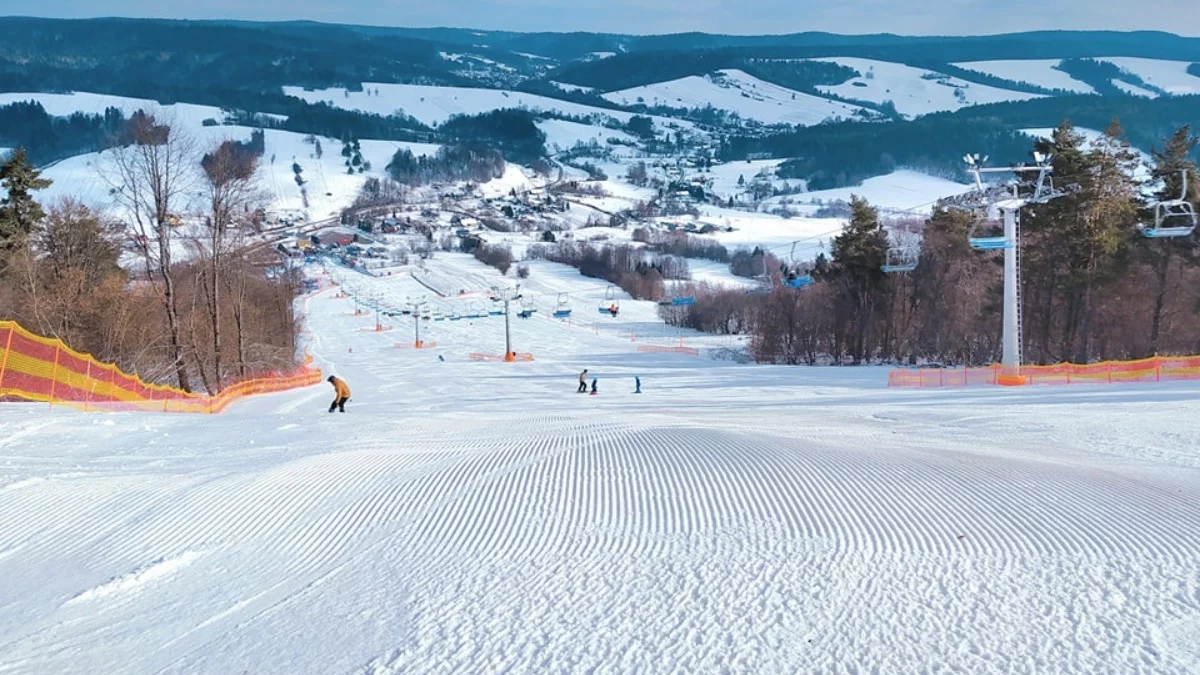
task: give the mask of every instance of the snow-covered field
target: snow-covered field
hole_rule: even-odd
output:
[[[893,212],[910,212],[915,215],[931,213],[934,203],[939,199],[965,193],[973,188],[969,185],[909,170],[900,170],[884,175],[871,178],[854,187],[814,191],[795,196],[799,200],[829,202],[838,200],[849,201],[852,196],[858,196],[883,210]]]
[[[315,146],[305,142],[303,134],[267,129],[264,134],[265,152],[260,162],[259,187],[267,196],[273,210],[284,211],[304,211],[304,198],[296,181],[293,164],[300,166],[308,198],[308,213],[312,219],[329,218],[351,203],[368,177],[383,178],[393,155],[398,149],[406,148],[418,155],[433,155],[439,145],[366,140],[360,142],[363,159],[371,164],[371,170],[362,173],[348,174],[340,151],[341,143],[328,139],[321,139],[323,146],[321,157],[316,157]],[[47,168],[43,174],[54,182],[39,198],[73,197],[110,212],[117,212],[105,175],[113,175],[112,160],[100,152],[70,157]],[[248,141],[254,130],[247,127],[225,126],[205,127],[198,126],[188,128],[202,150],[226,140]]]
[[[439,149],[437,145],[373,140],[360,141],[363,159],[371,165],[370,170],[348,175],[340,142],[326,138],[319,139],[324,147],[318,158],[315,146],[304,141],[306,134],[269,129],[264,132],[265,151],[260,164],[260,187],[268,197],[273,209],[281,211],[303,211],[303,198],[293,170],[293,163],[300,165],[309,203],[308,213],[315,220],[336,214],[352,202],[368,177],[383,178],[386,174],[386,167],[397,150],[405,147],[418,155],[432,155]],[[254,129],[240,126],[204,126],[204,120],[221,121],[224,116],[220,108],[188,104],[161,105],[151,100],[78,92],[71,94],[20,93],[0,93],[0,106],[19,101],[38,101],[50,115],[67,116],[75,113],[102,114],[109,107],[120,109],[127,117],[138,110],[150,111],[189,134],[194,140],[198,151],[204,151],[225,140],[249,141]],[[65,159],[47,167],[43,175],[55,182],[39,198],[73,197],[98,208],[116,211],[104,173],[111,173],[111,162],[99,153],[89,153]]]
[[[603,96],[608,100],[625,105],[642,103],[649,105],[661,105],[679,108],[701,108],[710,105],[716,108],[735,112],[743,118],[769,124],[812,125],[834,118],[853,118],[864,112],[862,108],[788,89],[756,78],[740,70],[720,70],[715,75],[690,77],[608,93]]]
[[[959,67],[1017,82],[1025,82],[1049,89],[1057,89],[1084,94],[1092,94],[1096,91],[1087,84],[1075,79],[1068,74],[1055,67],[1061,63],[1061,59],[1026,59],[1022,60],[1001,60],[966,62],[954,64]]]
[[[783,672],[1196,672],[1200,656],[1200,517],[1195,384],[1083,386],[1049,390],[888,391],[883,370],[739,366],[681,355],[642,354],[621,330],[646,318],[627,301],[612,329],[592,329],[596,309],[577,302],[578,322],[513,319],[514,348],[536,354],[533,364],[469,362],[468,351],[503,351],[502,319],[428,323],[424,338],[440,343],[432,352],[395,348],[411,337],[411,319],[384,333],[362,332],[373,320],[346,316],[353,304],[325,293],[308,302],[313,351],[325,368],[347,379],[354,392],[346,415],[327,415],[328,385],[246,401],[218,417],[82,413],[25,404],[0,404],[0,673]],[[461,256],[428,261],[443,274],[495,274]],[[428,292],[405,275],[370,282],[398,298]],[[539,264],[528,285],[595,284]],[[586,367],[599,379],[596,397],[573,394],[577,372]]]
[[[864,75],[835,86],[822,86],[817,89],[847,98],[877,103],[891,100],[900,114],[910,117],[938,111],[956,110],[967,106],[1006,101],[1020,101],[1038,97],[1036,95],[972,83],[931,71],[901,64],[861,58],[841,57],[827,57],[813,60],[839,63],[855,69]]]
[[[570,149],[578,143],[586,144],[594,141],[604,146],[609,145],[609,139],[636,145],[636,139],[628,133],[603,127],[556,119],[538,120],[537,126],[546,136],[545,144],[548,151],[552,154]]]
[[[425,124],[437,125],[455,115],[473,115],[506,108],[524,108],[536,111],[552,111],[579,116],[600,115],[627,122],[633,114],[624,112],[589,106],[533,94],[511,91],[472,88],[376,83],[364,83],[362,91],[356,92],[340,89],[306,90],[299,87],[284,87],[284,93],[311,102],[325,102],[336,107],[384,115],[402,113],[413,117]],[[655,116],[656,123],[691,129],[691,123]]]
[[[1186,72],[1191,62],[1125,57],[1112,57],[1103,59],[1139,76],[1147,83],[1160,88],[1172,95],[1189,95],[1200,94],[1200,79]]]

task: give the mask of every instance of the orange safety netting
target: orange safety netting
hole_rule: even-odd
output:
[[[1045,366],[1023,365],[1017,374],[998,365],[972,368],[927,368],[894,370],[889,373],[888,386],[893,387],[946,387],[1003,384],[1058,384],[1166,381],[1200,379],[1200,356],[1181,356],[1177,357],[1157,357],[1128,361],[1108,361],[1091,364],[1079,364],[1063,363]]]
[[[135,375],[124,373],[113,364],[101,363],[91,356],[74,351],[59,340],[35,335],[12,321],[0,321],[0,400],[12,398],[66,405],[87,410],[126,410],[172,412],[219,413],[234,402],[251,395],[276,392],[312,385],[321,381],[321,371],[311,366],[311,356],[293,372],[259,374],[229,386],[214,396],[192,393],[169,386],[148,384]]]
[[[499,362],[531,362],[535,360],[531,353],[525,353],[513,352],[508,354],[500,354],[470,353],[469,358],[474,361]]]

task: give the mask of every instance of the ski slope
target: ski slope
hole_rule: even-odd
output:
[[[13,403],[0,403],[0,673],[909,672],[1196,672],[1200,658],[1200,465],[1194,427],[1200,385],[1190,383],[951,391],[888,391],[884,369],[755,367],[676,354],[641,353],[621,332],[653,311],[626,299],[613,329],[590,327],[596,282],[537,263],[527,285],[536,292],[576,288],[580,321],[512,320],[514,348],[536,354],[532,364],[470,362],[468,351],[503,351],[502,319],[429,323],[424,338],[440,345],[429,351],[394,347],[412,339],[410,318],[384,333],[364,332],[375,319],[350,316],[354,303],[323,293],[306,302],[312,350],[325,369],[346,379],[354,391],[346,415],[326,414],[330,386],[251,399],[216,417],[124,413],[103,415]],[[430,293],[406,274],[377,280],[336,268],[332,273],[357,288],[400,298]],[[462,256],[439,256],[427,262],[431,274],[488,283],[497,273]],[[573,394],[577,373],[586,366],[599,379],[596,397]],[[632,395],[635,374],[645,393]]]
[[[1037,95],[1014,91],[973,83],[932,71],[896,63],[852,57],[826,57],[812,60],[838,63],[855,69],[863,75],[838,85],[816,87],[821,91],[847,98],[879,104],[890,100],[899,113],[907,117],[914,117],[933,112],[957,110],[968,106],[1007,101],[1021,101],[1039,97]]]
[[[644,104],[652,106],[660,105],[678,108],[703,108],[708,106],[736,113],[743,118],[767,124],[782,124],[810,126],[832,119],[851,119],[868,112],[859,107],[788,89],[754,77],[740,70],[728,69],[705,76],[694,76],[603,94],[606,100],[625,105]]]

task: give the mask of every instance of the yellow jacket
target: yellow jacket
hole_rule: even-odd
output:
[[[351,395],[351,391],[346,382],[338,378],[334,377],[332,383],[335,388],[336,395],[340,398],[349,398]]]

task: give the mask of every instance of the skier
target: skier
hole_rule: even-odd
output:
[[[588,373],[588,369],[584,369],[581,373],[579,377],[579,388],[577,389],[577,393],[587,393],[587,383],[586,381]]]
[[[617,317],[619,310],[615,304],[611,304],[608,310],[612,317]]]
[[[590,395],[597,395],[598,393],[597,386],[598,378],[593,378],[592,382]]]
[[[331,375],[326,380],[333,385],[335,389],[335,398],[329,408],[329,413],[333,413],[336,409],[340,412],[345,413],[344,406],[349,399],[351,394],[350,389],[345,381]]]
[[[635,381],[636,385],[635,394],[639,394],[642,393],[641,390],[641,384],[640,377],[636,376],[635,377]]]

